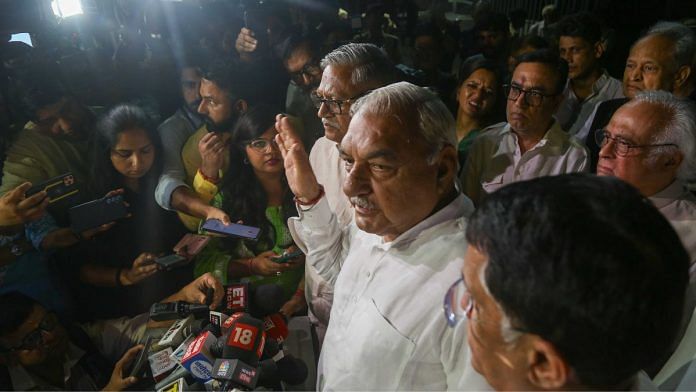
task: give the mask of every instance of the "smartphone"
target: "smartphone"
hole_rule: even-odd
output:
[[[173,250],[175,253],[189,257],[189,258],[195,256],[206,246],[210,239],[209,236],[186,233],[182,238],[174,247]]]
[[[71,172],[69,172],[50,179],[33,186],[26,191],[25,196],[29,197],[41,191],[46,190],[49,203],[53,203],[64,198],[77,193],[79,190],[74,177]]]
[[[146,369],[145,365],[149,363],[148,356],[153,339],[153,337],[149,336],[146,341],[143,349],[139,353],[137,357],[130,368],[129,372],[129,377],[139,377],[143,375],[147,369]]]
[[[167,271],[171,270],[184,265],[188,264],[189,259],[185,257],[178,254],[172,254],[158,258],[154,261],[160,269]]]
[[[220,220],[214,219],[209,219],[203,223],[202,229],[215,233],[244,239],[257,240],[260,232],[259,228],[237,224],[232,223],[228,225],[224,225]]]
[[[271,258],[271,260],[277,263],[286,263],[299,257],[303,255],[303,253],[300,249],[296,251],[287,253],[283,253],[281,256]]]
[[[71,229],[75,232],[82,232],[116,220],[125,217],[128,212],[121,195],[113,195],[115,196],[106,197],[75,206],[70,208],[69,212],[71,224]]]

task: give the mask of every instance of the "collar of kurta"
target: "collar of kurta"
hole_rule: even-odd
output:
[[[659,209],[660,209],[667,205],[676,200],[683,199],[689,197],[688,192],[680,180],[675,180],[668,186],[661,191],[649,197],[653,204]]]

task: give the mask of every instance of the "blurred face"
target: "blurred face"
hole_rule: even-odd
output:
[[[661,90],[673,92],[676,69],[672,57],[674,48],[674,44],[667,38],[660,36],[649,36],[640,40],[634,45],[629,54],[626,64],[623,80],[624,93],[628,98],[632,98],[640,92],[646,90]]]
[[[559,49],[560,57],[568,62],[569,70],[568,78],[572,80],[577,79],[582,79],[590,76],[598,70],[600,65],[599,60],[602,54],[601,45],[597,44],[594,45],[583,38],[579,37],[561,36],[559,40]]]
[[[50,360],[61,360],[67,348],[69,341],[65,330],[58,320],[55,314],[50,314],[41,306],[35,305],[28,318],[20,326],[17,330],[0,338],[3,346],[16,349],[10,353],[18,362],[25,367],[39,365]],[[35,344],[27,344],[32,341]]]
[[[416,68],[427,71],[432,71],[437,70],[440,64],[442,51],[439,46],[440,44],[431,36],[420,36],[415,39],[414,45],[415,53],[414,64]]]
[[[257,174],[265,173],[270,174],[278,174],[283,172],[284,168],[279,149],[274,139],[277,132],[273,126],[259,137],[249,142],[245,150],[249,163]]]
[[[186,104],[191,110],[195,111],[200,104],[201,97],[200,92],[201,77],[196,69],[191,67],[182,69],[181,75],[181,86],[182,96]]]
[[[464,81],[459,89],[458,96],[459,107],[463,113],[472,118],[482,118],[489,114],[492,110],[497,98],[497,80],[495,74],[488,69],[480,68],[475,71]]]
[[[673,159],[680,159],[678,149],[673,147],[662,147],[668,149],[666,154],[661,154],[651,157],[651,148],[631,148],[626,156],[620,156],[614,152],[616,141],[610,140],[600,150],[597,168],[597,174],[603,176],[615,176],[634,186],[645,196],[651,196],[668,186],[676,177],[678,165],[669,165],[668,160]],[[653,144],[656,131],[660,129],[659,125],[663,120],[652,104],[642,103],[631,105],[624,105],[615,112],[606,128],[610,136],[633,145],[644,145]]]
[[[111,149],[111,161],[115,169],[122,175],[127,178],[134,179],[139,179],[148,173],[154,162],[156,153],[154,146],[145,131],[141,129],[129,129],[119,134],[117,144]]]
[[[517,349],[523,346],[522,338],[508,343],[503,336],[503,314],[499,305],[481,282],[488,258],[474,246],[468,245],[462,271],[465,284],[468,289],[470,298],[462,297],[462,308],[466,309],[469,301],[473,301],[473,306],[469,316],[467,338],[471,353],[471,362],[475,370],[482,374],[495,390],[528,390],[532,387],[526,384],[527,369],[523,351]]]
[[[378,116],[367,114],[362,114],[352,120],[348,131],[340,146],[340,152],[348,175],[342,188],[354,207],[356,225],[364,231],[382,236],[387,241],[391,241],[430,215],[444,191],[438,188],[438,163],[428,165],[427,158],[430,153],[421,137],[416,135],[392,116]]]
[[[318,63],[314,58],[307,45],[302,45],[291,53],[290,57],[285,62],[285,66],[293,81],[303,90],[308,93],[316,89],[320,83],[322,75],[322,71]]]
[[[84,123],[86,118],[86,109],[77,102],[70,98],[64,98],[56,103],[40,108],[36,113],[37,118],[35,122],[39,131],[53,137],[64,139],[79,139],[85,137]]]
[[[508,35],[501,31],[484,30],[477,32],[477,42],[479,48],[486,58],[496,58],[503,48],[506,43]]]
[[[554,95],[544,97],[539,106],[532,106],[527,103],[526,93],[522,93],[514,100],[507,99],[507,119],[514,131],[518,133],[533,135],[544,134],[552,123],[552,116],[560,103],[560,96],[556,90],[556,76],[552,69],[545,64],[524,62],[519,64],[515,69],[510,84],[515,87],[546,95]]]
[[[197,111],[205,117],[205,121],[209,131],[218,132],[223,132],[230,131],[234,125],[237,117],[236,109],[234,107],[234,103],[228,94],[212,82],[204,78],[201,79],[200,90],[201,102]]]
[[[352,69],[347,67],[329,65],[325,68],[321,78],[321,82],[316,92],[318,96],[325,99],[342,100],[350,99],[367,90],[360,90],[359,86],[353,85],[351,81]],[[350,111],[351,102],[346,102],[341,105],[340,113],[332,111],[327,104],[322,104],[318,110],[318,115],[322,120],[325,131],[326,138],[339,144],[348,130],[348,126],[351,120]]]

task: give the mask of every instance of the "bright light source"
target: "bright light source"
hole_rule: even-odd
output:
[[[29,33],[17,33],[11,35],[11,40],[10,38],[9,42],[22,42],[32,47],[33,47],[33,44]]]
[[[53,0],[51,3],[52,10],[56,16],[64,18],[72,16],[77,15],[83,14],[83,10],[81,0]]]

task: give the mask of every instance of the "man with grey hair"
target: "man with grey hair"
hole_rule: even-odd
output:
[[[336,148],[346,134],[351,117],[350,112],[351,104],[358,98],[371,90],[394,82],[396,70],[384,51],[371,44],[361,44],[351,43],[340,47],[326,55],[320,64],[323,70],[320,83],[313,98],[324,128],[324,136],[318,139],[312,148],[309,158],[314,175],[323,186],[330,209],[334,212],[340,224],[347,225],[352,218],[352,206],[342,190],[342,185],[346,173]],[[309,316],[315,328],[321,342],[329,320],[332,298],[331,289],[312,268],[306,268],[306,290],[305,294],[309,307]]]
[[[601,146],[596,174],[616,176],[636,187],[641,193],[652,201],[671,223],[681,238],[691,258],[691,279],[696,281],[696,197],[683,187],[685,182],[696,179],[696,109],[693,104],[664,91],[647,91],[638,94],[630,101],[619,108],[614,114],[605,129],[596,130],[595,135],[597,144]]]
[[[689,28],[682,24],[674,22],[660,22],[655,25],[642,37],[633,44],[627,59],[623,79],[623,92],[626,98],[618,98],[599,103],[576,136],[585,141],[590,154],[591,171],[596,170],[599,148],[595,142],[594,131],[605,126],[616,110],[630,99],[642,91],[652,91],[657,90],[668,91],[679,97],[689,97],[692,101],[696,100],[694,59],[696,55],[696,34]]]
[[[596,173],[601,176],[615,176],[634,186],[645,196],[649,198],[675,229],[688,253],[690,262],[690,288],[687,292],[679,337],[671,351],[671,358],[660,358],[652,370],[657,386],[669,379],[673,384],[676,372],[690,359],[696,357],[696,346],[694,342],[696,327],[696,316],[694,312],[696,301],[696,197],[684,187],[684,181],[693,181],[696,177],[696,108],[693,103],[663,91],[646,91],[640,93],[615,112],[605,129],[596,131],[595,135],[597,144],[601,147]]]
[[[474,205],[455,188],[458,161],[454,120],[445,105],[429,91],[406,82],[400,82],[373,91],[352,105],[353,119],[338,148],[347,174],[342,187],[354,208],[354,221],[348,226],[339,224],[303,152],[301,143],[288,128],[288,119],[279,116],[276,126],[279,132],[277,140],[284,158],[288,182],[296,198],[299,216],[290,220],[293,236],[307,254],[307,264],[315,268],[334,289],[334,304],[319,363],[317,389],[322,390],[411,390],[477,389],[488,388],[481,377],[471,367],[467,356],[459,355],[466,344],[465,328],[449,329],[440,314],[442,298],[452,277],[456,275],[466,249],[464,227]]]

